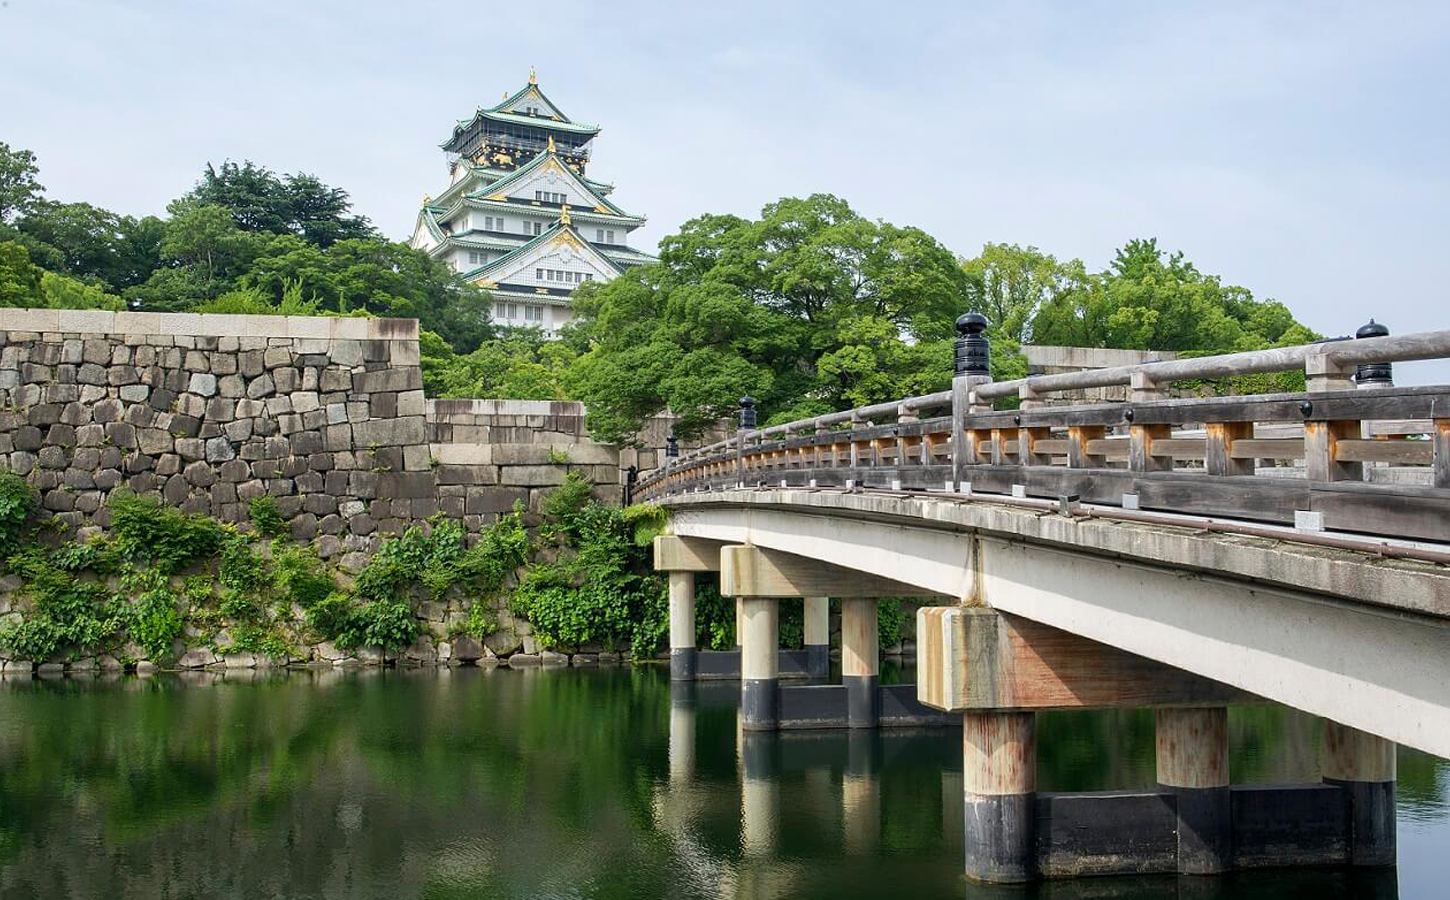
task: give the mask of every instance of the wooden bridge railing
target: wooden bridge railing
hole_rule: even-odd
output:
[[[1017,497],[1078,498],[1085,502],[1450,543],[1450,386],[1396,387],[1390,383],[1388,363],[1450,357],[1450,331],[1364,338],[991,382],[985,371],[985,319],[968,315],[959,320],[958,362],[952,390],[756,429],[752,400],[742,399],[742,429],[729,439],[689,452],[640,477],[633,495],[644,500],[686,491],[739,486],[858,487],[998,494]],[[1303,370],[1308,388],[1305,392],[1180,399],[1167,398],[1164,391],[1173,381]],[[1045,405],[1055,393],[1122,385],[1130,387],[1129,401]],[[1019,409],[994,410],[993,401],[1016,396]],[[1391,484],[1387,471],[1412,482]],[[1410,468],[1371,472],[1385,465]]]

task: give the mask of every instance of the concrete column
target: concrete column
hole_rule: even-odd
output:
[[[743,598],[741,605],[744,622],[741,657],[741,721],[743,729],[752,731],[775,730],[778,726],[778,613],[779,601],[775,598]]]
[[[669,725],[668,760],[670,781],[677,783],[689,782],[693,778],[695,769],[696,705],[695,686],[687,682],[677,682],[671,685],[671,699]]]
[[[669,613],[671,660],[670,668],[672,681],[692,681],[696,678],[697,664],[695,613],[695,574],[688,571],[670,571],[668,576],[669,590]]]
[[[1229,867],[1232,837],[1228,765],[1229,751],[1226,707],[1201,709],[1169,708],[1156,710],[1156,743],[1157,781],[1162,788],[1176,794],[1179,872],[1187,874],[1210,874],[1224,871]]]
[[[878,752],[878,733],[870,731],[848,732],[848,756],[842,782],[843,827],[846,851],[852,855],[869,855],[879,847],[881,825],[881,791]]]
[[[808,669],[812,678],[826,678],[829,673],[830,630],[829,619],[829,597],[808,597],[803,599],[804,611],[804,645],[808,658]]]
[[[878,600],[871,598],[847,598],[842,600],[842,674],[847,697],[848,725],[853,728],[875,728],[879,725],[880,707],[879,674]]]
[[[964,782],[964,832],[966,876],[981,881],[1001,883],[1025,882],[1036,877],[1035,793],[1035,713],[968,712],[963,714]]]
[[[1324,782],[1342,786],[1348,792],[1350,811],[1350,864],[1360,866],[1390,866],[1396,863],[1395,784],[1396,776],[1396,746],[1393,742],[1325,719],[1321,752],[1321,771]]]

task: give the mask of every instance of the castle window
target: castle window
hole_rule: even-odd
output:
[[[596,243],[604,243],[604,229],[596,229]]]
[[[531,305],[525,305],[524,310],[524,317],[526,321],[542,322],[542,307]]]
[[[513,319],[517,318],[518,314],[517,304],[511,303],[508,306],[508,318]]]
[[[506,314],[506,305],[501,302],[495,304],[495,318],[500,319],[504,318]]]
[[[480,263],[480,254],[476,251],[468,251],[469,263],[476,265]]]
[[[541,268],[536,268],[536,280],[544,280],[544,270]]]
[[[606,243],[613,245],[615,242],[615,232],[612,230],[608,230],[606,233]]]
[[[542,228],[542,223],[538,222],[533,222],[533,234],[537,235],[541,234]]]

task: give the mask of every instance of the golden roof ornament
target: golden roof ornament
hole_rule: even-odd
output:
[[[530,65],[530,70],[528,82],[531,85],[537,85],[537,79],[534,67]]]
[[[429,194],[425,193],[422,199],[422,205],[426,206],[431,203],[431,198]]]
[[[549,135],[547,139],[547,152],[550,154],[556,154],[556,147],[553,135]]]
[[[571,226],[571,219],[568,205],[564,203],[561,207],[560,219],[559,221],[561,226]]]

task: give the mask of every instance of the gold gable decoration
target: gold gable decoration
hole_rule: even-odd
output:
[[[560,225],[568,227],[572,224],[568,205],[562,203],[560,217],[559,221]]]
[[[537,85],[537,79],[535,69],[531,64],[530,69],[528,83],[531,85]]]

